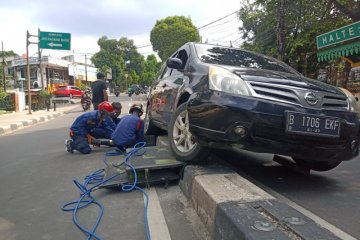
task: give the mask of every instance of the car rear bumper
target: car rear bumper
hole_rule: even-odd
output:
[[[238,146],[243,149],[258,152],[279,154],[302,158],[324,160],[339,160],[343,161],[351,159],[358,154],[359,136],[359,121],[354,113],[335,111],[322,111],[314,109],[305,109],[299,106],[260,99],[248,97],[238,97],[232,96],[219,92],[208,91],[203,93],[194,93],[190,98],[188,102],[188,109],[190,125],[190,130],[195,138],[202,144],[214,147],[222,147],[232,145]],[[285,131],[286,122],[285,115],[285,111],[304,112],[312,114],[320,114],[328,116],[339,117],[341,120],[341,130],[339,138],[313,136],[290,133]]]

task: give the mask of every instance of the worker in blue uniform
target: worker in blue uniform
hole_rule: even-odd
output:
[[[89,144],[93,144],[93,139],[96,139],[91,134],[93,129],[101,127],[107,131],[112,132],[113,126],[109,125],[112,121],[110,116],[113,111],[113,106],[109,102],[105,101],[99,104],[98,110],[96,110],[84,113],[78,117],[76,119],[70,128],[70,135],[71,139],[65,141],[67,151],[72,153],[76,150],[83,154],[89,154],[92,150]]]
[[[121,103],[117,102],[113,102],[112,104],[113,110],[110,114],[110,118],[105,118],[104,120],[105,124],[102,124],[91,130],[90,135],[94,137],[96,139],[111,139],[112,134],[115,130],[117,125],[120,120],[121,119],[117,117],[121,114],[122,107]]]
[[[144,127],[143,120],[140,118],[143,114],[143,108],[142,104],[133,104],[129,110],[129,115],[122,117],[111,137],[113,144],[117,146],[121,151],[123,151],[130,147],[134,146],[136,143],[144,141]]]

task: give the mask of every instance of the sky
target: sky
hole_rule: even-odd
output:
[[[59,32],[71,34],[71,51],[43,49],[42,55],[59,56],[69,55],[73,53],[78,56],[90,55],[100,51],[96,41],[104,35],[111,39],[118,39],[125,37],[134,40],[139,52],[145,56],[154,53],[150,41],[150,32],[156,22],[169,16],[179,15],[191,18],[194,25],[199,28],[199,32],[203,42],[213,43],[223,45],[230,45],[230,40],[235,46],[241,43],[241,36],[238,31],[241,24],[235,11],[240,9],[241,0],[216,1],[212,0],[105,0],[98,1],[90,0],[0,0],[0,40],[3,44],[4,50],[8,51],[12,50],[19,55],[26,53],[26,31],[33,35],[37,35],[39,29],[46,32]],[[31,44],[29,48],[29,56],[37,56],[37,45]],[[31,41],[36,42],[37,38],[32,36]],[[202,26],[215,22],[206,27]]]

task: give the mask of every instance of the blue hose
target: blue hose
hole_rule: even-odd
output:
[[[73,181],[75,185],[79,188],[80,192],[80,198],[76,200],[66,203],[61,206],[61,210],[66,211],[73,211],[73,220],[75,225],[82,231],[87,235],[87,240],[95,239],[98,240],[102,240],[99,236],[95,234],[97,228],[100,223],[102,216],[103,216],[104,208],[102,204],[96,201],[96,199],[90,193],[97,190],[100,186],[118,176],[119,172],[105,179],[105,169],[99,169],[84,178],[84,182],[82,183],[74,179]],[[119,164],[113,165],[116,167],[120,166],[124,164],[129,167],[133,171],[134,177],[134,182],[131,184],[124,184],[121,189],[125,192],[129,192],[135,189],[142,192],[145,196],[146,200],[144,210],[144,220],[146,231],[146,235],[148,240],[150,240],[150,235],[147,218],[147,213],[149,198],[147,193],[141,188],[137,186],[137,174],[135,169],[128,161],[133,155],[140,156],[146,152],[146,142],[141,142],[136,144],[130,152],[126,155],[118,149],[109,151],[105,155],[104,162],[108,167],[107,157],[114,156],[125,155],[125,160]],[[87,229],[79,223],[77,217],[77,213],[79,209],[84,208],[91,204],[96,204],[100,209],[100,211],[97,219],[91,230]],[[88,185],[92,185],[89,189]]]

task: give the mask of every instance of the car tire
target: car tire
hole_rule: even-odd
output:
[[[70,98],[71,100],[73,98],[73,94],[71,92],[69,96]]]
[[[333,162],[323,161],[311,162],[308,160],[303,159],[299,158],[294,158],[293,156],[293,159],[296,163],[297,165],[309,168],[309,169],[320,172],[328,171],[333,169],[337,167],[341,162]]]
[[[147,135],[159,135],[164,132],[163,130],[159,128],[154,125],[152,119],[151,121],[151,116],[149,112],[149,105],[146,110],[146,113],[144,123],[144,134]]]
[[[189,122],[187,108],[186,103],[182,103],[176,110],[172,116],[169,126],[168,131],[168,136],[170,148],[172,151],[176,159],[185,162],[196,162],[205,160],[208,156],[210,152],[209,148],[201,146],[194,138],[189,130]]]

